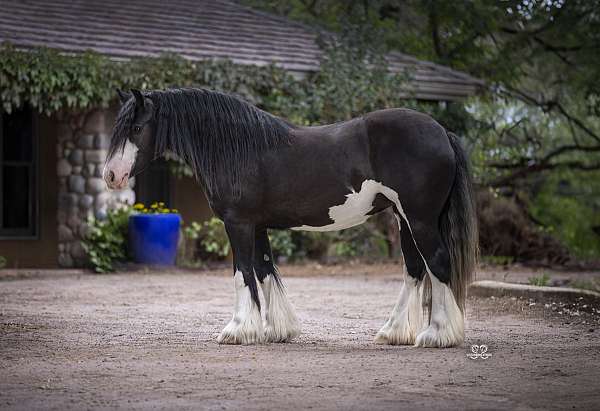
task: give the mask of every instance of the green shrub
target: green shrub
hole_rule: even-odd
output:
[[[182,239],[179,251],[178,264],[185,267],[198,267],[202,264],[198,256],[198,241],[203,225],[193,220],[193,222],[183,227],[182,232]]]
[[[289,258],[296,260],[307,258],[309,259],[320,260],[326,256],[333,239],[331,233],[322,232],[300,231],[293,231],[290,232],[292,240],[295,246],[295,251]]]
[[[200,247],[200,257],[205,259],[214,260],[222,260],[230,253],[230,246],[223,222],[219,218],[214,217],[209,220],[202,223],[201,229],[197,230]]]
[[[498,255],[500,256],[492,255],[487,255],[482,257],[483,262],[494,265],[508,265],[512,264],[515,260],[513,256],[506,256]]]
[[[92,217],[88,218],[89,233],[83,242],[83,246],[95,271],[99,273],[105,273],[114,271],[113,263],[118,262],[126,261],[128,256],[127,243],[127,239],[128,219],[132,212],[131,207],[127,206],[120,208],[107,211],[107,215],[105,219],[99,219]]]
[[[389,252],[387,243],[385,237],[382,232],[378,229],[374,223],[369,222],[340,232],[333,233],[332,244],[329,251],[329,255],[336,257],[360,257],[379,258],[388,256]]]
[[[0,256],[0,269],[4,268],[7,264],[7,260],[4,256]]]
[[[530,285],[539,286],[547,286],[550,280],[550,276],[546,273],[544,273],[540,276],[529,277],[528,281]]]
[[[600,197],[600,172],[584,173],[566,170],[559,170],[548,177],[533,198],[531,203],[530,210],[533,216],[542,223],[546,231],[557,238],[568,247],[573,254],[582,259],[594,260],[600,258]]]
[[[293,241],[292,236],[292,232],[289,230],[271,230],[269,233],[270,245],[275,258],[283,257],[288,258],[292,257],[296,249],[296,246]]]
[[[275,230],[270,233],[271,245],[275,256],[283,256],[295,260],[309,259],[318,260],[326,260],[331,258],[348,257],[365,257],[374,258],[386,257],[389,253],[387,241],[382,232],[372,222],[338,232],[322,232]]]

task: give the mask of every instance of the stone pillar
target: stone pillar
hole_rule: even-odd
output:
[[[88,233],[87,221],[89,217],[104,218],[108,207],[114,207],[121,203],[134,204],[135,194],[131,188],[118,192],[109,192],[102,178],[102,172],[107,153],[114,115],[110,110],[95,110],[84,116],[61,121],[58,128],[57,166],[58,182],[58,225],[59,251],[58,264],[62,267],[83,267],[88,263],[82,244],[82,240]]]

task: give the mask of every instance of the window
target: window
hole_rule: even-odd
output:
[[[9,113],[1,113],[0,126],[0,238],[18,238],[37,237],[37,214],[38,210],[37,195],[37,135],[33,112],[29,106]]]
[[[162,159],[158,159],[150,163],[146,170],[139,174],[136,178],[135,184],[136,202],[141,202],[148,206],[155,202],[165,202],[168,207],[174,207],[171,203],[170,177],[169,166],[166,160]]]

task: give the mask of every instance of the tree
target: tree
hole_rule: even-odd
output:
[[[348,22],[377,32],[379,43],[390,49],[396,49],[467,72],[486,81],[486,92],[458,109],[451,108],[461,115],[453,119],[463,127],[462,133],[468,140],[479,184],[518,198],[519,202],[529,206],[531,219],[552,231],[592,233],[594,227],[600,226],[600,217],[587,221],[579,219],[577,230],[566,227],[577,220],[566,215],[558,219],[563,197],[570,196],[575,202],[568,210],[581,215],[600,215],[600,184],[592,183],[600,179],[600,1],[596,0],[377,0],[365,1],[317,0],[268,1],[246,0],[246,2],[306,23],[320,26],[331,32],[343,33]],[[600,239],[595,233],[596,242],[590,246],[600,256]],[[578,180],[583,178],[591,181],[584,191]],[[590,237],[586,234],[571,243],[588,241]]]

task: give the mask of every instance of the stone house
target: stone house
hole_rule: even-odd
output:
[[[80,242],[87,229],[85,222],[89,215],[102,216],[111,203],[162,200],[179,209],[186,221],[207,219],[211,214],[201,189],[189,178],[174,179],[160,162],[138,178],[134,190],[107,192],[101,174],[116,108],[94,110],[82,117],[66,120],[57,116],[43,117],[26,106],[10,114],[3,113],[0,122],[0,256],[5,256],[10,267],[76,267],[85,264],[85,254]],[[90,49],[116,59],[125,59],[137,56],[157,56],[168,51],[192,60],[227,58],[238,64],[264,65],[273,63],[299,77],[318,70],[321,51],[316,42],[317,34],[315,29],[226,0],[180,0],[165,2],[134,0],[123,2],[115,0],[69,2],[65,0],[4,0],[0,9],[0,42],[9,42],[19,49],[47,47],[74,54]],[[481,82],[463,73],[396,52],[388,54],[390,71],[411,71],[410,92],[418,99],[443,102],[461,99],[476,92]]]

